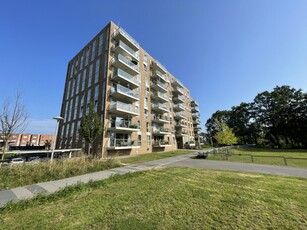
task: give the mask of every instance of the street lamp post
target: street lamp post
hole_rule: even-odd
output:
[[[53,160],[54,156],[54,152],[56,144],[58,129],[60,121],[64,120],[65,119],[59,116],[56,117],[53,117],[53,119],[57,120],[56,130],[55,133],[53,143],[51,157],[51,161]]]

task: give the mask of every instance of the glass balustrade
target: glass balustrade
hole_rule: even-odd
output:
[[[118,84],[116,84],[115,87],[112,87],[112,91],[115,92],[117,92],[129,95],[130,96],[137,98],[139,98],[139,93],[137,93],[128,88]]]
[[[128,104],[120,102],[113,102],[110,107],[111,111],[113,109],[119,109],[128,111],[134,113],[139,113],[139,109],[131,104]]]

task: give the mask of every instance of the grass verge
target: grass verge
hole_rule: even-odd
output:
[[[120,159],[121,163],[126,164],[133,164],[145,162],[149,161],[156,160],[169,157],[177,156],[187,154],[192,152],[196,150],[173,150],[175,151],[163,152],[146,154],[142,154],[126,158]]]
[[[272,158],[266,156],[283,156],[287,157],[286,161],[288,166],[297,167],[307,167],[307,150],[280,150],[253,148],[248,148],[242,148],[233,150],[235,154],[241,154],[241,156],[235,155],[228,156],[228,159],[225,158],[224,154],[218,154],[210,155],[208,159],[211,160],[226,160],[234,162],[252,163],[265,164],[285,166],[284,158]],[[253,157],[253,163],[250,156],[244,154],[251,154],[258,157]],[[306,158],[306,160],[292,159],[287,158]]]
[[[11,167],[4,167],[0,168],[0,190],[3,190],[31,184],[53,180],[56,180],[89,173],[108,169],[122,166],[124,164],[131,164],[144,162],[174,156],[185,154],[189,153],[189,150],[177,150],[173,152],[167,152],[155,153],[133,156],[119,160],[115,158],[110,158],[105,161],[97,159],[90,159],[86,157],[81,157],[51,162],[53,163],[51,164],[48,162],[43,162],[35,164],[25,164],[15,165]]]
[[[307,198],[305,192],[307,188],[307,180],[305,179],[265,175],[181,168],[162,168],[159,169],[118,176],[102,181],[92,182],[86,185],[82,184],[73,187],[69,187],[48,197],[38,197],[31,200],[9,205],[0,210],[0,229],[113,229],[307,229]]]

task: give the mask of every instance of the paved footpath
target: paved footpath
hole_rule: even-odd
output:
[[[15,201],[29,199],[40,193],[46,194],[50,194],[60,190],[67,186],[74,185],[81,183],[86,183],[92,180],[93,181],[106,179],[116,174],[122,174],[151,169],[156,167],[167,166],[202,168],[218,170],[240,171],[244,172],[255,173],[273,174],[277,175],[307,178],[307,168],[298,168],[283,166],[278,166],[254,164],[231,162],[196,159],[191,159],[192,156],[197,156],[196,151],[188,154],[184,155],[166,158],[142,163],[121,167],[111,169],[87,174],[64,179],[39,183],[31,185],[0,191],[0,207],[3,207],[7,203],[11,201]]]

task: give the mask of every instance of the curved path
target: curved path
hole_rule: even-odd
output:
[[[122,167],[115,168],[107,170],[87,174],[64,179],[53,181],[44,182],[26,186],[0,191],[0,207],[2,207],[10,201],[17,201],[31,198],[41,193],[46,194],[54,193],[67,186],[74,185],[80,183],[86,183],[90,181],[101,180],[106,179],[115,174],[122,174],[151,169],[157,167],[169,166],[184,167],[203,168],[217,170],[242,171],[242,172],[271,174],[307,178],[307,168],[296,168],[284,166],[278,166],[254,164],[219,161],[199,159],[191,159],[191,157],[196,156],[198,152],[194,152],[184,155],[166,158]]]

